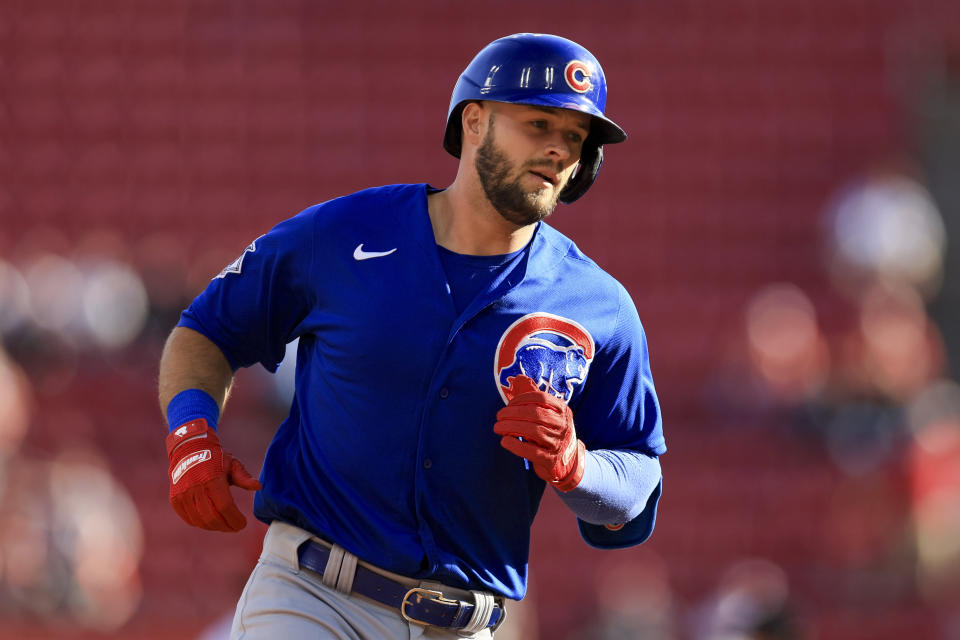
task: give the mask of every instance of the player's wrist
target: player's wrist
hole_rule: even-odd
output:
[[[220,447],[220,445],[216,432],[212,430],[204,419],[200,418],[185,423],[170,432],[167,436],[165,442],[168,457],[172,457],[177,450],[187,453],[198,448]],[[202,443],[197,446],[185,446],[202,439]]]
[[[566,493],[571,491],[577,488],[583,479],[585,472],[585,461],[586,453],[585,446],[582,441],[576,440],[576,451],[568,472],[564,477],[550,483],[553,486],[560,491]]]
[[[192,388],[181,391],[173,397],[166,408],[166,414],[168,426],[170,432],[189,422],[202,419],[212,430],[216,432],[219,415],[219,405],[210,394],[200,389]]]

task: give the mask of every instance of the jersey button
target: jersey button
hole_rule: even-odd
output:
[[[446,387],[439,389],[439,397],[442,399],[446,399],[449,395],[449,391]]]
[[[430,469],[432,466],[432,460],[428,458],[423,461],[423,468],[426,469]]]

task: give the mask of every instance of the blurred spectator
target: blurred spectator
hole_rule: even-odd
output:
[[[23,270],[28,286],[33,322],[41,328],[60,333],[71,338],[77,338],[82,332],[82,306],[83,276],[75,264],[60,254],[44,252],[35,254],[27,258],[23,265]]]
[[[942,218],[922,185],[914,179],[885,169],[856,180],[831,201],[825,216],[829,279],[839,297],[821,289],[816,303],[792,283],[773,283],[757,291],[746,304],[743,319],[724,366],[712,382],[707,396],[713,410],[732,415],[732,423],[759,423],[772,428],[797,427],[802,435],[814,435],[835,468],[841,472],[817,517],[823,536],[818,546],[829,591],[869,606],[885,605],[904,597],[913,586],[907,533],[912,522],[903,471],[908,454],[914,457],[913,509],[916,519],[918,563],[929,587],[954,597],[960,594],[945,585],[955,578],[960,549],[960,509],[946,507],[960,502],[960,479],[944,470],[960,467],[941,423],[925,436],[918,435],[913,406],[946,371],[943,337],[927,314],[926,303],[937,295],[942,278],[945,243]],[[737,629],[727,633],[717,621],[700,628],[701,638],[752,637]],[[947,462],[933,464],[930,450],[910,442],[930,439]],[[717,604],[712,618],[722,620],[724,607]],[[765,572],[770,585],[775,571]]]
[[[133,614],[140,600],[139,563],[142,547],[142,534],[138,514],[127,492],[112,476],[104,459],[89,446],[66,446],[52,461],[28,456],[20,448],[30,425],[32,402],[30,383],[23,371],[0,350],[0,612],[8,621],[38,619],[46,624],[66,621],[91,629],[112,630],[124,624]]]
[[[596,573],[597,583],[595,587],[595,618],[582,629],[570,636],[575,640],[669,640],[679,637],[675,628],[676,609],[677,605],[669,581],[668,567],[661,557],[652,552],[644,551],[631,553],[630,561],[619,555],[613,560],[606,560]]]
[[[830,354],[812,300],[793,283],[777,282],[764,287],[755,293],[746,304],[742,319],[729,342],[725,362],[706,389],[707,399],[713,413],[719,418],[729,418],[739,425],[743,423],[743,415],[782,414],[788,419],[797,407],[822,393],[830,372]]]
[[[930,385],[913,400],[908,409],[909,422],[913,437],[913,445],[910,452],[911,488],[918,587],[922,596],[929,602],[957,606],[960,601],[960,385],[953,381],[941,380]]]
[[[927,189],[916,179],[893,167],[883,167],[851,182],[829,202],[825,212],[828,272],[835,288],[853,305],[848,323],[841,322],[828,337],[831,345],[831,373],[822,393],[805,406],[805,426],[822,435],[829,454],[838,467],[850,476],[865,476],[900,458],[908,436],[903,407],[928,384],[944,373],[946,358],[942,337],[925,309],[925,302],[935,297],[941,284],[946,243],[943,220]]]
[[[945,357],[942,339],[938,330],[929,318],[919,294],[911,288],[893,281],[876,281],[862,292],[857,301],[857,321],[851,331],[834,337],[835,364],[829,384],[817,399],[805,406],[805,425],[822,436],[832,459],[848,475],[865,475],[900,455],[908,437],[904,406],[928,384],[942,375],[945,367]]]
[[[3,494],[3,481],[7,464],[17,452],[28,428],[33,401],[32,393],[28,379],[20,367],[10,359],[0,345],[0,498]]]
[[[901,281],[879,280],[865,288],[858,296],[858,321],[855,332],[843,337],[840,346],[843,369],[837,381],[853,393],[887,398],[896,403],[904,403],[914,396],[930,381],[940,375],[945,365],[943,345],[939,331],[927,315],[923,301],[918,292]]]
[[[799,640],[810,637],[796,612],[796,606],[791,597],[787,574],[777,565],[762,558],[744,559],[729,567],[720,580],[715,590],[694,613],[691,619],[690,637],[694,640]]]
[[[943,274],[943,262],[946,245],[945,227],[940,212],[926,188],[914,178],[897,169],[884,167],[851,182],[827,205],[826,223],[829,272],[836,287],[856,297],[875,280],[902,282],[918,291],[928,300],[938,292]]]
[[[54,547],[67,563],[71,573],[66,592],[69,614],[83,626],[101,629],[115,629],[121,626],[132,616],[140,599],[141,587],[138,572],[143,536],[137,511],[125,489],[110,473],[106,461],[99,453],[88,447],[76,447],[63,450],[47,468]]]
[[[146,322],[149,309],[147,291],[140,275],[129,262],[129,252],[120,237],[111,232],[95,231],[81,237],[72,248],[63,246],[62,238],[55,232],[40,228],[20,245],[15,263],[0,262],[0,334],[7,336],[10,343],[19,343],[29,334],[53,335],[58,340],[79,348],[114,350],[127,346],[138,337]]]
[[[767,393],[778,404],[798,404],[821,390],[828,374],[829,356],[825,340],[821,334],[813,304],[803,291],[790,283],[778,283],[767,287],[755,294],[747,306],[745,321],[750,360]]]
[[[73,259],[82,277],[80,306],[83,322],[83,340],[94,347],[110,351],[125,347],[137,338],[145,325],[149,308],[147,292],[142,279],[130,263],[130,249],[117,231],[97,230],[88,233],[80,239],[73,252]]]
[[[897,405],[906,401],[942,372],[945,363],[942,339],[926,313],[923,301],[937,292],[942,274],[945,240],[941,216],[924,188],[916,180],[885,170],[857,180],[833,199],[826,210],[828,262],[831,281],[853,305],[852,332],[823,331],[814,302],[794,283],[772,283],[756,292],[745,306],[743,332],[722,376],[734,380],[727,391],[744,397],[739,402],[757,407],[795,407],[820,397],[859,398],[879,398]]]

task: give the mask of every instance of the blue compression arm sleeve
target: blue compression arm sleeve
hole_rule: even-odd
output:
[[[594,524],[617,524],[631,521],[642,512],[650,496],[661,480],[661,469],[658,458],[632,451],[620,450],[595,450],[586,452],[584,476],[577,488],[569,492],[557,492],[561,499],[581,520]]]

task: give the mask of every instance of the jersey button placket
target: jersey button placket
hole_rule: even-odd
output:
[[[442,399],[446,399],[449,395],[449,391],[446,387],[442,387],[438,392],[438,396]],[[429,458],[425,458],[422,463],[422,467],[424,470],[428,470],[432,468],[432,460]]]

